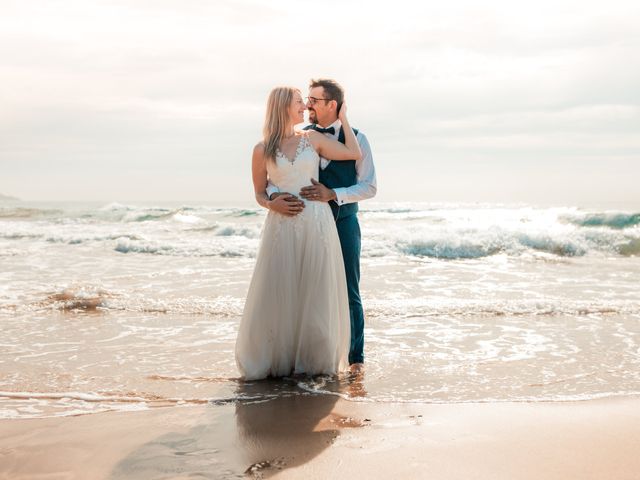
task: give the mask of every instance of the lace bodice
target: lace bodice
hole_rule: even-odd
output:
[[[297,195],[301,188],[311,184],[310,178],[318,179],[320,157],[309,140],[308,132],[304,132],[300,137],[298,145],[293,159],[286,158],[288,157],[278,148],[275,159],[275,163],[271,161],[267,162],[267,170],[271,183],[278,187],[281,192],[288,192]]]

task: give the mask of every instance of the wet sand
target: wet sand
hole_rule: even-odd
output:
[[[0,479],[120,479],[252,478],[312,479],[337,478],[516,479],[637,479],[640,471],[640,398],[624,398],[558,403],[395,404],[346,401],[334,395],[290,395],[263,402],[161,408],[127,412],[110,412],[59,418],[0,420]]]

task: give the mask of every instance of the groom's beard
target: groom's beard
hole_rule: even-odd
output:
[[[312,110],[309,109],[309,122],[314,124],[317,123],[317,119],[316,112]]]

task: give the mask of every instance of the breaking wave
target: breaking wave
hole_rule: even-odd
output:
[[[620,213],[612,212],[610,213],[587,213],[582,215],[566,216],[560,218],[576,225],[586,227],[607,227],[615,229],[623,229],[636,226],[640,224],[640,213],[635,213],[631,214],[627,213]]]

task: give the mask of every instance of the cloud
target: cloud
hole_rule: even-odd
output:
[[[562,166],[561,178],[575,178],[580,166],[600,159],[603,178],[614,192],[617,179],[609,170],[612,165],[640,175],[638,139],[640,66],[640,34],[635,24],[640,8],[636,2],[546,1],[532,3],[455,1],[444,3],[329,1],[317,7],[296,2],[135,0],[133,1],[5,2],[0,23],[0,69],[4,91],[0,113],[0,179],[13,185],[0,188],[26,198],[25,177],[35,185],[30,193],[53,195],[57,188],[69,197],[108,196],[117,191],[136,198],[186,195],[209,198],[250,198],[249,157],[251,147],[259,137],[267,92],[278,83],[304,88],[311,76],[337,77],[346,88],[353,123],[368,133],[381,177],[381,197],[419,196],[424,189],[407,187],[419,173],[442,164],[440,180],[454,191],[471,195],[479,174],[461,178],[480,163],[488,178],[519,179],[525,170],[540,182],[537,165]],[[118,180],[118,189],[104,181],[100,190],[80,187],[106,166],[131,181]],[[177,172],[191,172],[192,189],[185,180],[176,191],[174,180]],[[213,190],[204,179],[224,176],[224,183]],[[152,172],[154,182],[144,182],[144,172]],[[49,187],[53,174],[61,186]],[[504,185],[506,197],[515,190]]]

